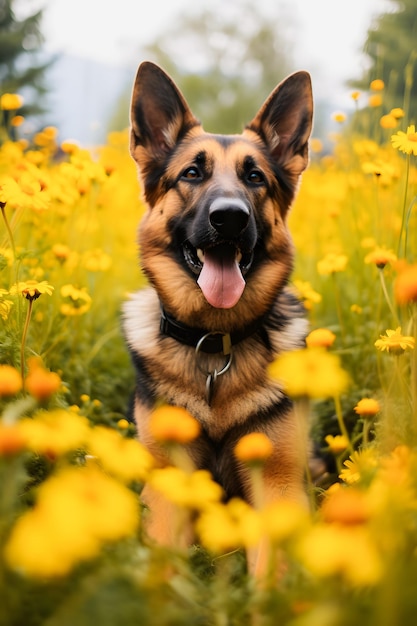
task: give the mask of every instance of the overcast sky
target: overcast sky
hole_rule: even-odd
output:
[[[135,54],[140,54],[140,46],[150,42],[169,25],[173,18],[190,8],[190,0],[47,0],[28,0],[33,3],[45,7],[43,29],[49,50],[65,52],[114,64],[132,63]],[[360,51],[373,17],[385,11],[391,5],[388,0],[253,0],[254,11],[261,5],[268,8],[279,6],[287,7],[287,12],[294,16],[295,28],[291,27],[292,38],[295,43],[296,59],[300,69],[307,69],[329,90],[351,77],[360,75],[364,64]],[[206,0],[205,6],[216,4],[221,8],[222,3],[215,0]],[[200,0],[198,7],[204,6],[204,2]]]

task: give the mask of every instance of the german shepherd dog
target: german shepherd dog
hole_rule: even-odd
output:
[[[166,453],[155,443],[149,429],[149,417],[157,401],[186,408],[201,424],[201,435],[185,448],[195,467],[208,469],[229,498],[237,496],[254,503],[247,468],[237,461],[233,448],[243,435],[257,431],[267,434],[275,450],[264,466],[264,495],[266,502],[284,498],[305,501],[304,464],[291,401],[268,375],[267,367],[281,352],[303,347],[307,328],[303,307],[287,287],[293,264],[293,244],[285,222],[302,173],[308,162],[308,144],[312,123],[312,96],[310,76],[305,70],[294,73],[279,84],[240,135],[218,135],[205,132],[171,78],[157,65],[146,61],[140,65],[133,90],[131,110],[131,153],[138,166],[147,212],[141,222],[138,241],[142,266],[150,286],[134,294],[124,307],[124,332],[138,377],[133,410],[139,438],[162,466],[169,463]],[[142,496],[149,509],[146,526],[149,537],[165,545],[173,541],[171,504],[145,484]]]

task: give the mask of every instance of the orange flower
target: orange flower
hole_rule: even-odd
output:
[[[374,79],[370,84],[370,89],[373,91],[380,91],[384,90],[385,85],[383,80],[379,79]]]
[[[200,425],[194,417],[185,409],[180,407],[164,405],[154,410],[151,415],[149,427],[153,436],[157,441],[186,444],[195,439],[198,435],[200,431]]]
[[[25,448],[26,442],[26,438],[19,427],[19,423],[15,424],[5,424],[0,421],[0,455],[6,456],[10,456],[18,453]]]
[[[417,301],[417,263],[411,265],[407,265],[401,269],[395,283],[395,297],[398,304],[403,305],[409,302]]]
[[[308,347],[319,347],[328,348],[335,342],[336,336],[333,332],[328,329],[324,328],[320,328],[314,330],[310,332],[306,339],[306,343]]]
[[[333,492],[325,499],[320,511],[326,523],[337,523],[347,525],[351,525],[362,524],[368,520],[370,515],[369,511],[367,495],[358,489],[352,488],[342,488]]]
[[[359,415],[363,417],[372,417],[377,414],[380,410],[380,406],[378,401],[372,398],[362,398],[357,404],[354,408],[355,412]]]
[[[46,400],[60,389],[61,385],[61,379],[58,374],[49,371],[44,368],[40,360],[35,357],[28,359],[29,373],[26,378],[25,385],[31,395],[41,402]]]
[[[22,387],[22,379],[20,374],[14,367],[7,365],[0,365],[0,397],[9,396],[14,395],[20,391]]]
[[[269,458],[273,451],[273,446],[271,441],[264,433],[257,432],[247,434],[240,439],[235,447],[235,454],[238,459],[239,460],[246,463],[263,462]]]

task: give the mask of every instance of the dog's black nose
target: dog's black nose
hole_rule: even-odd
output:
[[[245,203],[240,199],[234,198],[221,197],[214,200],[209,209],[209,217],[210,223],[221,236],[226,239],[233,239],[239,236],[241,232],[245,229],[249,221],[249,210]]]

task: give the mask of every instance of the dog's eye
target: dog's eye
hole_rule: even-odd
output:
[[[201,179],[201,174],[199,169],[195,166],[191,166],[184,170],[184,171],[181,176],[182,179],[190,180],[194,180]]]
[[[262,172],[256,169],[254,169],[252,170],[246,174],[246,180],[249,184],[258,185],[262,184],[266,181]]]

